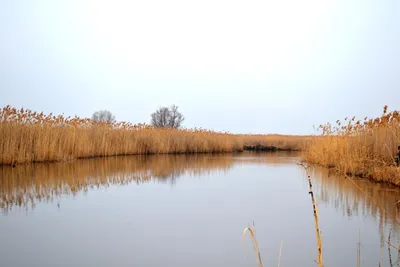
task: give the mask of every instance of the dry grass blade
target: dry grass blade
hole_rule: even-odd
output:
[[[400,252],[400,248],[397,247],[393,244],[389,242],[387,242],[389,246],[393,247],[395,249],[399,252]]]
[[[317,264],[318,262],[319,267],[323,267],[323,262],[322,245],[322,241],[321,234],[319,228],[319,219],[317,202],[314,196],[313,190],[312,189],[312,185],[311,176],[309,173],[309,167],[303,163],[298,164],[302,166],[306,170],[306,174],[308,178],[309,186],[309,193],[311,197],[313,208],[315,223],[315,227],[317,243],[318,255],[318,259]]]
[[[250,227],[248,227],[244,229],[243,236],[242,235],[243,243],[246,236],[247,232],[249,233],[251,238],[254,251],[255,252],[258,263],[258,266],[260,267],[264,266],[262,264],[261,256],[258,244],[255,233]]]

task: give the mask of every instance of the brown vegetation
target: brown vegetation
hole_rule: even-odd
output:
[[[396,167],[395,156],[397,152],[397,148],[400,143],[400,116],[399,111],[387,112],[387,106],[385,106],[382,116],[374,119],[364,118],[364,121],[356,120],[354,116],[352,119],[346,118],[344,122],[338,120],[335,127],[329,123],[325,125],[321,125],[322,136],[314,138],[310,143],[304,158],[309,162],[333,168],[342,173],[354,175],[369,178],[378,181],[388,182],[396,185],[400,185],[400,169]]]
[[[14,108],[7,106],[0,110],[0,165],[13,165],[23,163],[54,161],[63,161],[80,158],[121,155],[145,154],[182,153],[209,153],[242,151],[245,144],[258,144],[275,145],[284,149],[297,150],[304,147],[305,137],[296,137],[269,135],[239,135],[210,131],[202,129],[185,129],[179,130],[168,128],[154,128],[145,124],[133,124],[125,122],[100,122],[85,118],[57,116],[50,114],[46,115],[28,110]]]
[[[244,144],[251,145],[260,145],[266,147],[275,147],[281,150],[294,151],[301,151],[305,150],[312,139],[312,136],[290,135],[268,134],[263,135],[238,135]]]
[[[309,193],[311,197],[312,202],[313,210],[315,225],[316,236],[318,253],[318,260],[317,262],[319,267],[324,267],[323,262],[322,241],[321,232],[319,229],[319,216],[318,207],[316,199],[314,195],[313,189],[310,172],[309,171],[309,166],[304,165],[306,164],[301,164],[304,168],[306,170],[306,174],[308,178],[309,188]]]

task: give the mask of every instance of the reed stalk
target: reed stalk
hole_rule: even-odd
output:
[[[391,252],[390,245],[388,247],[388,251],[389,261],[390,267],[393,267],[393,264]],[[388,240],[388,244],[390,244],[391,238],[391,233],[392,229],[389,233]]]
[[[311,197],[313,209],[314,218],[315,222],[315,228],[317,244],[318,256],[317,264],[318,262],[319,267],[323,267],[323,259],[322,244],[322,240],[321,233],[319,229],[319,222],[318,207],[317,202],[312,189],[312,185],[311,176],[309,172],[309,167],[302,163],[299,165],[303,166],[306,171],[306,174],[308,178],[309,188],[309,193]]]
[[[243,243],[245,238],[245,237],[247,233],[249,233],[252,241],[253,250],[254,250],[258,262],[258,266],[260,267],[263,267],[262,262],[261,256],[258,243],[256,237],[255,231],[254,231],[249,227],[248,227],[244,229],[243,236],[242,235]]]

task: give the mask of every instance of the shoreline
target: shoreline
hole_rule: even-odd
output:
[[[200,152],[202,151],[196,152],[171,152],[153,153],[149,152],[145,153],[130,153],[126,154],[106,155],[99,155],[83,157],[78,157],[70,158],[62,160],[53,160],[31,161],[27,161],[18,163],[16,162],[7,164],[3,163],[0,163],[0,167],[4,167],[4,166],[16,168],[14,167],[19,166],[35,164],[50,163],[55,163],[72,162],[77,160],[81,160],[103,158],[121,157],[130,156],[142,156],[165,155],[203,155],[207,154],[211,155],[215,155],[222,154],[220,155],[232,154],[239,154],[247,152],[261,153],[274,152],[299,152],[303,151],[289,148],[272,147],[268,146],[263,149],[246,149],[244,148],[240,150],[228,151],[222,151]]]
[[[375,183],[382,184],[386,184],[394,186],[400,188],[400,181],[396,177],[396,173],[400,173],[400,167],[392,166],[369,166],[366,168],[370,168],[375,171],[370,173],[358,172],[353,173],[350,171],[344,171],[333,165],[328,165],[328,166],[304,160],[304,161],[312,166],[318,166],[333,172],[338,175],[343,176],[346,180],[346,176],[350,178],[355,178],[361,180],[366,180],[371,181]],[[394,175],[390,178],[387,178],[387,176],[383,176],[379,177],[378,174],[381,173],[388,173],[388,171]]]

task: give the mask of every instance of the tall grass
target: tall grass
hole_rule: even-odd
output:
[[[196,129],[190,130],[156,129],[144,124],[134,125],[125,122],[113,123],[106,123],[96,122],[89,119],[74,118],[59,116],[39,114],[28,110],[18,110],[10,107],[6,107],[1,110],[0,117],[0,164],[11,164],[31,162],[60,161],[78,158],[119,155],[165,153],[228,152],[242,150],[242,143],[231,135],[226,133],[218,133]]]
[[[322,136],[315,137],[309,144],[305,157],[308,162],[319,164],[327,167],[334,168],[342,173],[354,175],[369,178],[378,181],[388,182],[396,185],[400,185],[400,169],[395,167],[395,156],[397,152],[397,148],[400,143],[400,115],[398,111],[388,112],[385,105],[382,115],[374,119],[364,118],[363,122],[354,118],[345,118],[344,123],[338,120],[335,125],[330,124],[322,125],[318,128],[322,131]]]
[[[157,129],[145,124],[133,124],[126,122],[111,123],[97,122],[87,118],[56,116],[52,114],[45,114],[22,109],[18,109],[7,106],[0,110],[0,165],[11,165],[23,163],[54,161],[64,161],[79,158],[106,156],[140,154],[187,153],[209,153],[242,151],[245,144],[259,142],[275,144],[277,138],[273,136],[246,136],[210,131],[202,129]],[[297,140],[302,138],[296,137]]]

